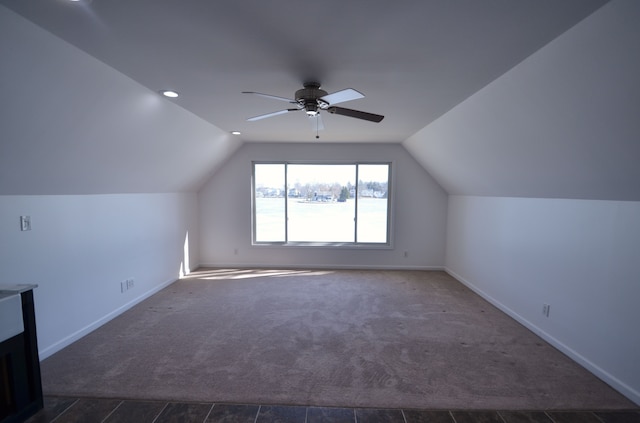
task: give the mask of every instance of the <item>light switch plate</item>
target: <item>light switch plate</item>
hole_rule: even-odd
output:
[[[31,223],[30,216],[20,216],[20,223],[21,231],[30,231],[31,229]]]

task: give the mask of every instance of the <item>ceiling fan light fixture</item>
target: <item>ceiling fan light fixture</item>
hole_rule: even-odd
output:
[[[319,112],[318,111],[318,107],[317,103],[308,101],[305,105],[305,109],[306,113],[309,117],[312,117],[316,116]]]

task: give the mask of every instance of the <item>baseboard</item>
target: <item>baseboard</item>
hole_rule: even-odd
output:
[[[537,335],[589,371],[636,404],[640,405],[640,393],[605,370],[584,357],[576,351],[520,315],[516,312],[477,287],[471,282],[457,274],[449,268],[445,266],[444,271],[493,305]]]
[[[170,285],[176,281],[176,279],[170,279],[157,286],[137,297],[92,323],[66,337],[46,348],[39,350],[39,357],[41,361],[54,354],[69,345],[85,336],[116,317],[164,288]]]
[[[445,271],[445,266],[421,266],[404,265],[400,266],[390,265],[330,265],[306,264],[285,265],[234,263],[217,263],[213,264],[201,263],[200,268],[216,268],[249,269],[282,269],[286,270],[293,269],[301,269],[308,270],[321,269],[350,270],[414,270],[437,271]]]

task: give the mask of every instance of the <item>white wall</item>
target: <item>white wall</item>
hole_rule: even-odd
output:
[[[129,194],[73,196],[0,196],[0,284],[36,283],[40,286],[34,290],[39,349],[41,359],[45,358],[84,335],[146,297],[177,279],[187,251],[191,268],[197,267],[197,196],[193,193],[179,194]],[[32,231],[20,232],[20,215],[31,215]],[[120,281],[134,277],[135,287],[121,294]],[[188,233],[189,245],[185,250],[185,240]]]
[[[603,379],[640,405],[640,329],[640,280],[638,269],[640,261],[640,202],[450,196],[449,200],[446,267],[450,273]],[[549,318],[542,315],[543,302],[551,305]]]
[[[199,193],[200,237],[201,264],[211,266],[229,266],[248,267],[253,266],[326,267],[352,268],[365,267],[396,268],[441,268],[444,263],[444,253],[447,199],[446,193],[406,151],[400,144],[347,144],[247,143],[218,171]],[[392,161],[394,170],[393,196],[395,200],[394,215],[394,249],[376,250],[323,248],[319,247],[268,247],[251,245],[251,164],[252,160],[297,160]],[[408,257],[404,257],[403,252],[408,250]]]

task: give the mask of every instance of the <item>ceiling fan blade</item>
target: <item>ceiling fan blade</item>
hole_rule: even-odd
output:
[[[266,94],[255,92],[241,92],[244,94],[251,94],[267,98],[283,101],[294,104],[296,104],[296,101],[292,99],[277,96]]]
[[[293,111],[298,111],[301,109],[286,109],[279,111],[265,114],[248,118],[247,121],[255,121],[287,113]]]
[[[383,120],[384,116],[350,109],[338,107],[330,107],[326,110],[330,113],[361,119],[373,122],[379,122]]]
[[[331,105],[353,100],[359,99],[364,97],[364,95],[356,90],[348,88],[343,90],[332,93],[321,97],[321,100],[325,101]]]

